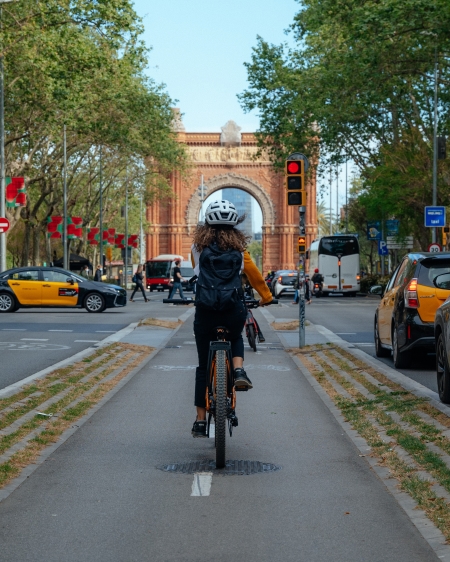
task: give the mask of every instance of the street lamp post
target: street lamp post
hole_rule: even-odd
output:
[[[0,175],[0,218],[6,218],[6,209],[5,202],[6,198],[5,175],[5,153],[4,130],[4,78],[3,55],[3,45],[1,45],[0,62],[0,166],[1,170]],[[0,272],[5,271],[6,269],[6,233],[0,233]],[[0,29],[2,29],[1,20],[2,22],[2,9],[1,4],[11,2],[15,0],[0,0]]]
[[[434,84],[434,120],[433,143],[433,182],[432,203],[433,207],[437,205],[437,154],[438,149],[437,142],[437,130],[438,120],[437,109],[438,87],[438,68],[437,47],[436,45],[435,52],[435,61]],[[437,229],[435,226],[432,230],[432,241],[433,243],[437,242]]]

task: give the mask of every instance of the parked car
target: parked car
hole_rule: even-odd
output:
[[[406,255],[390,279],[385,289],[379,284],[370,289],[370,293],[380,295],[381,301],[377,309],[374,320],[374,331],[375,349],[377,357],[388,357],[392,352],[395,368],[407,368],[411,363],[413,351],[419,349],[428,352],[435,352],[435,321],[436,311],[450,295],[450,289],[435,283],[439,276],[450,273],[450,252],[435,254],[436,253],[417,252]]]
[[[449,363],[450,341],[450,298],[446,298],[448,299],[437,309],[434,326],[435,332],[437,383],[439,396],[442,402],[450,404],[450,376]],[[450,273],[444,273],[434,278],[434,284],[438,291],[450,291]]]
[[[105,308],[122,307],[126,305],[127,299],[126,291],[122,287],[106,283],[89,280],[72,272],[56,267],[35,267],[31,266],[8,270],[0,274],[0,312],[15,312],[18,308],[35,307],[47,307],[84,308],[89,312],[102,312]]]
[[[297,276],[297,270],[280,270],[275,273],[275,275],[272,281],[272,293],[275,298],[278,298],[287,293],[294,294],[295,292],[295,283]]]

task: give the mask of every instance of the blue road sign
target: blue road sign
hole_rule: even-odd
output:
[[[370,221],[372,222],[367,222],[367,239],[370,240],[381,240],[381,234],[382,236],[381,227],[381,222],[379,221]]]
[[[378,243],[378,255],[383,256],[390,254],[387,246],[387,242],[382,240],[379,240]]]
[[[386,228],[386,236],[395,236],[398,234],[399,230],[399,220],[386,220],[385,224]]]
[[[444,206],[426,206],[425,209],[425,227],[444,227],[446,223],[446,210]]]

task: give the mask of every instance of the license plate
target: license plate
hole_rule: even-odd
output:
[[[159,284],[158,286],[157,284],[157,288],[163,288],[163,285]]]

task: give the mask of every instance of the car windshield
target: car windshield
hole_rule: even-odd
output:
[[[320,238],[318,253],[323,255],[338,256],[345,256],[357,254],[359,253],[359,247],[357,239],[352,236],[332,236]]]
[[[446,273],[450,273],[450,261],[444,260],[426,260],[426,262],[421,264],[418,280],[419,284],[430,287],[434,287],[434,279],[439,275]]]

